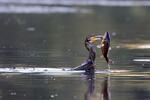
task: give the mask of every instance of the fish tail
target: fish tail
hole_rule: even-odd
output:
[[[103,58],[105,56],[102,55],[99,57]]]
[[[108,57],[105,57],[107,64],[109,64],[109,60]]]

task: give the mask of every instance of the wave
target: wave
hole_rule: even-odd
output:
[[[45,14],[50,13],[90,13],[91,11],[91,10],[83,8],[73,7],[56,7],[58,6],[52,7],[46,6],[34,5],[36,6],[23,5],[19,6],[21,5],[18,6],[14,5],[2,5],[4,6],[0,6],[0,13],[23,13],[27,14],[32,13],[40,14],[40,13],[44,14],[45,12]]]
[[[91,5],[104,6],[150,6],[150,1],[144,1],[146,0],[142,1],[143,0],[139,1],[123,0],[122,1],[118,0],[110,0],[112,1],[106,0],[0,0],[0,4],[37,4],[52,5],[78,5],[80,6],[89,5],[93,6]]]

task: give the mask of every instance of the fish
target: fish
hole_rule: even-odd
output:
[[[104,36],[102,37],[101,44],[101,48],[100,46],[101,50],[101,56],[104,57],[107,63],[108,64],[109,64],[109,60],[108,55],[110,47],[110,36],[109,32],[105,32]]]

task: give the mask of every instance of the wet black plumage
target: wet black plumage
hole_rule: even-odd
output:
[[[84,70],[88,71],[89,70],[94,69],[94,63],[96,56],[96,52],[94,47],[93,46],[93,42],[91,42],[91,37],[95,36],[93,35],[91,36],[87,36],[85,40],[85,48],[89,51],[89,55],[87,60],[79,66],[75,67],[74,70]]]

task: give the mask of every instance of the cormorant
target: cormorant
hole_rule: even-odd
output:
[[[87,60],[79,66],[76,67],[71,70],[85,70],[86,72],[89,71],[94,70],[94,64],[96,56],[96,52],[94,46],[93,48],[93,43],[97,40],[101,40],[103,36],[99,35],[90,35],[92,36],[87,36],[85,40],[85,47],[89,52],[89,56]]]

